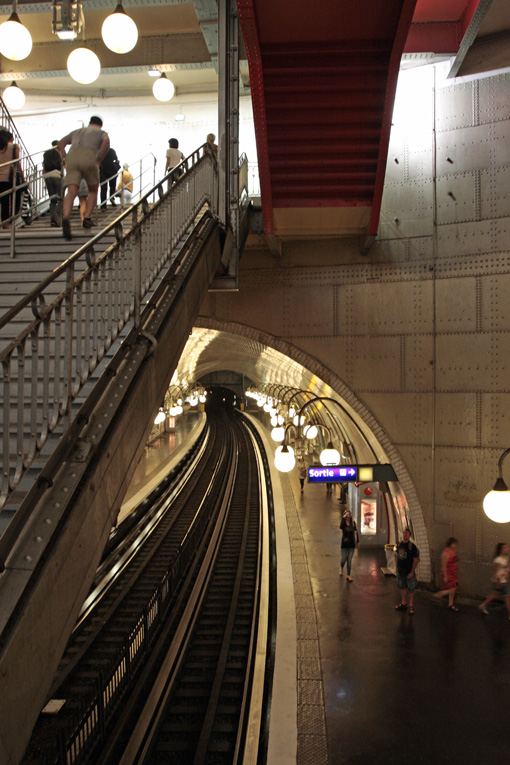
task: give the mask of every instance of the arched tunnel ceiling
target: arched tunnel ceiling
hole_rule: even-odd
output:
[[[375,452],[380,462],[390,461],[383,444],[366,424],[362,410],[355,411],[340,391],[336,391],[315,373],[287,355],[264,343],[249,337],[215,329],[195,327],[189,338],[172,379],[172,384],[184,385],[196,381],[200,381],[201,377],[216,371],[231,371],[242,375],[255,385],[271,383],[310,392],[317,396],[332,398],[340,403],[346,414],[334,405],[330,405],[329,414],[340,420],[353,441],[357,442],[360,453],[364,453],[366,461],[371,461],[371,454]],[[364,438],[359,438],[361,430]]]

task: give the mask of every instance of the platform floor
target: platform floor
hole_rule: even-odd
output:
[[[458,598],[459,613],[447,612],[445,600],[439,601],[426,591],[417,592],[415,600],[416,615],[393,610],[400,600],[395,578],[382,575],[381,566],[385,565],[384,550],[364,548],[353,559],[352,584],[339,575],[340,540],[339,527],[341,505],[335,496],[327,496],[325,486],[305,485],[304,494],[300,494],[298,477],[292,473],[288,478],[302,532],[316,614],[329,760],[332,764],[381,765],[406,761],[414,763],[508,763],[510,759],[510,623],[503,605],[490,606],[490,616],[483,616],[474,601]],[[300,711],[298,699],[298,763],[318,763],[299,726]]]

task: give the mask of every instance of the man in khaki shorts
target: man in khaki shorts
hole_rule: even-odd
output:
[[[86,181],[89,191],[86,201],[85,213],[82,224],[84,228],[90,228],[94,225],[91,216],[97,201],[97,197],[99,181],[99,166],[110,146],[110,141],[107,133],[102,130],[102,119],[96,116],[92,116],[87,127],[72,131],[58,142],[58,148],[66,162],[66,174],[65,181],[66,193],[63,203],[63,217],[62,221],[63,235],[67,240],[72,238],[70,222],[71,211],[82,179]],[[71,145],[66,157],[65,146]]]

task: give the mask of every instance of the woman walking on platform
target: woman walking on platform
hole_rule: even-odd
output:
[[[340,528],[342,532],[341,553],[341,565],[339,571],[341,577],[343,574],[343,568],[347,563],[347,581],[352,582],[351,571],[351,564],[355,549],[359,547],[359,537],[357,528],[350,511],[346,511],[341,521]]]
[[[510,619],[510,594],[508,588],[508,583],[510,571],[509,554],[509,546],[505,543],[498,543],[495,550],[495,555],[493,561],[493,571],[492,576],[493,590],[487,597],[479,607],[483,614],[487,615],[488,613],[486,606],[493,600],[499,598],[503,598]]]
[[[448,594],[448,611],[458,612],[458,608],[454,606],[454,599],[458,582],[458,556],[457,552],[458,546],[458,540],[451,536],[447,541],[444,549],[441,554],[441,585],[442,589],[436,593],[434,597],[441,598]]]

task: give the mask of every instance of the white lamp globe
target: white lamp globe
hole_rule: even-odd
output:
[[[175,88],[172,82],[168,79],[164,73],[155,81],[153,85],[153,94],[157,100],[164,102],[169,101],[173,97],[175,92]]]
[[[154,421],[154,424],[159,424],[165,421],[166,417],[166,416],[164,412],[160,407],[160,409],[157,414]]]
[[[277,424],[279,425],[283,425],[285,421],[285,419],[283,415],[282,414],[278,414],[277,417]]]
[[[293,423],[295,426],[304,425],[305,421],[305,416],[303,415],[300,416],[296,414],[293,419]]]
[[[485,497],[483,501],[483,508],[485,513],[489,519],[497,523],[506,523],[510,522],[510,491],[508,490],[491,490]]]
[[[206,395],[205,394],[201,394],[199,397],[200,404],[201,403],[205,403],[206,399]]]
[[[291,419],[295,416],[296,412],[295,408],[293,407],[289,407],[288,414],[289,418],[291,418]]]
[[[22,89],[17,86],[15,82],[11,82],[13,83],[3,91],[2,96],[4,102],[8,109],[15,111],[21,109],[25,103],[25,95]]]
[[[294,451],[291,446],[284,445],[276,449],[274,463],[276,468],[281,472],[289,472],[295,467],[295,460]]]
[[[334,448],[331,442],[329,442],[326,448],[321,452],[320,457],[320,461],[323,466],[339,465],[340,460],[340,455],[338,451]]]
[[[304,430],[304,434],[306,438],[311,440],[317,437],[318,433],[318,430],[316,425],[308,425],[310,426],[305,426]]]
[[[195,393],[195,395],[191,396],[189,400],[189,403],[192,407],[197,405],[198,403],[198,398]]]
[[[264,399],[263,397],[259,397],[257,400],[257,405],[258,407],[262,407],[264,403]]]
[[[124,54],[132,50],[136,45],[138,38],[138,30],[136,24],[126,13],[120,3],[119,3],[112,14],[107,17],[103,23],[102,28],[102,37],[105,45],[112,51],[119,54]]]
[[[282,427],[277,427],[279,426],[272,428],[271,434],[271,438],[276,442],[281,443],[284,438],[285,434],[285,429]]]
[[[271,404],[268,402],[266,402],[263,407],[264,412],[269,413],[270,413],[271,409]]]
[[[271,416],[270,422],[273,428],[275,428],[278,424],[278,419],[276,415],[272,415],[274,416]]]
[[[17,13],[12,13],[8,20],[0,25],[0,53],[5,57],[15,61],[23,60],[30,54],[32,47],[32,39],[30,33],[19,20]]]
[[[89,84],[93,82],[98,78],[101,71],[101,67],[99,59],[93,51],[87,48],[80,47],[73,50],[70,54],[67,60],[67,68],[70,75],[75,81],[81,84]]]

